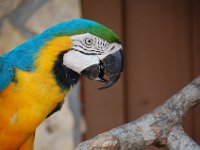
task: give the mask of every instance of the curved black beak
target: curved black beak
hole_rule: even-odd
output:
[[[95,64],[88,67],[81,72],[81,74],[88,78],[93,80],[97,80],[105,83],[102,87],[98,88],[101,89],[99,90],[107,88],[111,86],[118,80],[120,76],[122,71],[123,71],[123,53],[121,49],[116,52],[112,54],[107,55],[106,57],[101,60],[100,60],[99,64]]]

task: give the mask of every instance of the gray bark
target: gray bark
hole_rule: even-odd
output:
[[[143,148],[149,145],[154,145],[158,147],[164,146],[171,150],[200,150],[200,146],[187,135],[184,131],[182,127],[182,120],[186,113],[190,110],[200,102],[200,76],[199,76],[177,93],[166,101],[165,103],[158,107],[150,113],[146,114],[135,121],[120,126],[102,134],[100,134],[93,138],[87,141],[80,143],[76,149],[85,150],[98,150],[102,149],[109,150],[127,150],[132,149],[138,150]]]

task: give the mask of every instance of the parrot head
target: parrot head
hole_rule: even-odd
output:
[[[79,79],[81,75],[92,80],[102,81],[105,85],[99,89],[107,88],[113,85],[119,78],[123,69],[123,59],[122,46],[118,37],[113,31],[102,25],[93,21],[88,20],[84,19],[75,19],[73,20],[61,23],[49,28],[45,31],[32,39],[21,45],[17,47],[11,52],[4,56],[5,60],[10,61],[17,68],[30,71],[35,71],[40,68],[41,75],[50,71],[52,73],[58,84],[62,89],[65,89],[76,84]],[[50,70],[45,72],[45,67],[47,71],[50,67]]]
[[[114,84],[119,78],[123,69],[123,57],[122,46],[118,37],[113,31],[102,25],[93,21],[88,20],[84,19],[76,19],[71,21],[62,23],[51,28],[44,33],[46,34],[56,36],[62,36],[66,35],[70,37],[71,42],[71,46],[68,50],[64,51],[59,55],[54,67],[54,72],[57,79],[59,83],[66,83],[72,85],[76,83],[81,75],[87,78],[94,80],[100,81],[104,83],[103,87],[99,88],[100,89],[108,88]]]

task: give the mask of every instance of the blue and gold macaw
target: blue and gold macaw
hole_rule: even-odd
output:
[[[113,31],[98,23],[83,19],[76,19],[71,21],[62,23],[54,26],[48,29],[39,35],[24,43],[6,54],[0,56],[0,150],[33,150],[34,133],[38,125],[48,116],[58,108],[62,102],[70,87],[77,83],[81,75],[93,80],[97,80],[106,83],[99,89],[103,89],[109,87],[115,83],[119,78],[123,68],[123,63],[122,48],[119,39]]]

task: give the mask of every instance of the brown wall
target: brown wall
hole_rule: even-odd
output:
[[[135,119],[159,105],[185,85],[191,81],[194,77],[200,74],[200,0],[170,0],[166,1],[154,0],[100,0],[82,0],[83,17],[97,21],[113,29],[119,35],[123,42],[126,61],[124,75],[118,83],[110,89],[103,91],[96,90],[99,85],[84,79],[83,84],[84,111],[88,128],[86,136],[88,138],[104,131],[108,130],[121,124]],[[185,118],[184,124],[186,131],[200,143],[200,121],[197,114],[200,113],[200,107],[198,107]]]
[[[193,53],[192,58],[193,76],[197,76],[200,75],[200,0],[192,0],[194,1],[193,6],[193,33],[192,31],[193,35],[192,47]],[[200,106],[198,106],[194,111],[194,136],[196,140],[200,143],[200,121],[199,117],[200,111]]]

